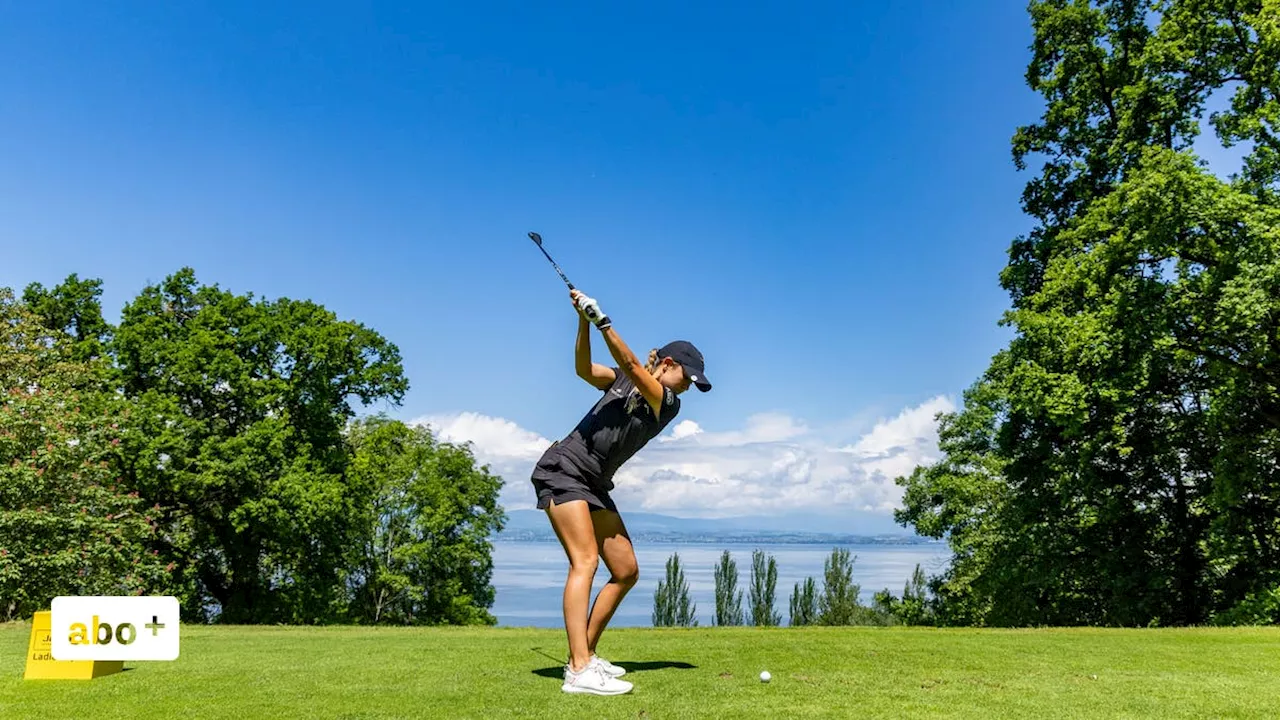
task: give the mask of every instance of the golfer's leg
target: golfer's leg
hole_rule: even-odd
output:
[[[618,513],[606,509],[591,513],[595,530],[595,538],[599,552],[611,574],[610,579],[600,591],[591,610],[587,631],[587,642],[589,653],[594,653],[601,635],[625,596],[635,585],[638,579],[638,567],[633,547],[621,517]]]
[[[589,507],[585,501],[572,501],[562,504],[552,503],[546,510],[552,525],[568,557],[570,565],[563,595],[563,611],[570,652],[569,665],[575,671],[581,670],[590,660],[587,630],[588,609],[592,582],[597,569],[599,557]]]

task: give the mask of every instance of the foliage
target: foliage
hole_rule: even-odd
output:
[[[349,471],[350,486],[357,498],[368,498],[360,507],[360,539],[350,566],[351,620],[363,623],[432,624],[496,624],[496,620],[489,611],[494,599],[490,537],[502,527],[505,515],[496,503],[502,481],[483,468],[477,468],[467,447],[437,442],[428,430],[378,416],[354,422],[348,432],[354,455]]]
[[[858,624],[860,606],[858,598],[860,586],[852,581],[852,574],[854,561],[848,548],[833,548],[831,555],[824,562],[824,572],[823,591],[819,600],[817,624],[824,625],[849,625]]]
[[[757,626],[776,626],[781,624],[781,614],[775,610],[775,602],[777,575],[776,559],[760,550],[753,551],[750,594],[749,602],[751,609],[751,624]]]
[[[166,541],[163,554],[182,563],[199,590],[183,604],[186,615],[198,619],[211,604],[223,622],[328,622],[343,617],[342,563],[361,533],[355,522],[363,501],[345,474],[350,455],[341,432],[353,412],[348,399],[398,401],[407,387],[396,348],[372,330],[337,318],[315,303],[285,299],[267,302],[198,284],[192,270],[186,269],[148,288],[126,306],[113,343],[123,392],[134,403],[136,420],[126,437],[126,479],[141,495],[162,505]]]
[[[803,586],[798,581],[795,585],[789,604],[789,625],[794,626],[804,626],[816,624],[818,613],[818,603],[815,580],[810,577],[805,579]]]
[[[690,599],[688,586],[680,562],[678,553],[673,553],[668,559],[665,567],[666,575],[664,580],[659,580],[655,591],[652,618],[652,624],[656,627],[676,626],[689,627],[697,626],[696,605]]]
[[[408,386],[396,347],[373,331],[304,300],[265,301],[198,284],[192,270],[183,269],[127,303],[119,329],[102,318],[101,282],[72,275],[51,290],[31,283],[21,303],[3,294],[0,375],[7,393],[0,421],[0,617],[25,617],[59,593],[138,593],[178,595],[186,622],[493,624],[491,537],[505,521],[496,499],[502,482],[476,462],[469,447],[436,442],[429,432],[378,416],[355,422],[352,403],[399,402]]]
[[[156,533],[153,511],[133,492],[126,491],[116,474],[122,421],[127,421],[126,408],[107,383],[108,368],[102,360],[80,351],[84,346],[62,333],[49,330],[37,314],[5,289],[0,290],[0,441],[0,621],[19,619],[49,608],[53,598],[60,595],[132,595],[163,587],[171,568],[147,546]]]
[[[925,535],[947,539],[955,554],[947,572],[930,581],[939,623],[1023,625],[1198,625],[1239,608],[1266,607],[1266,593],[1280,577],[1280,352],[1280,216],[1277,209],[1280,36],[1276,1],[1071,2],[1054,0],[1030,4],[1034,38],[1026,80],[1047,102],[1040,122],[1017,130],[1014,160],[1043,159],[1040,173],[1026,185],[1022,206],[1038,225],[1014,243],[1000,281],[1013,302],[1003,321],[1016,335],[966,393],[963,410],[940,418],[941,461],[897,480],[906,490],[897,519]],[[1217,91],[1232,91],[1230,108],[1209,118],[1221,142],[1248,145],[1241,175],[1227,181],[1208,172],[1190,153],[1205,103]]]
[[[81,280],[77,274],[72,274],[55,288],[47,290],[39,283],[31,283],[24,291],[22,300],[46,328],[63,333],[70,340],[70,355],[73,359],[83,361],[106,356],[113,330],[103,317],[101,303],[102,281],[97,279]]]
[[[715,589],[716,607],[713,619],[713,624],[721,626],[733,626],[744,625],[744,614],[742,606],[743,592],[737,589],[738,575],[736,563],[732,558],[729,551],[725,550],[722,554],[721,558],[715,569]]]
[[[902,597],[892,614],[906,625],[929,625],[933,623],[933,610],[928,597],[927,580],[921,566],[917,564],[910,579],[905,584]]]
[[[872,609],[879,617],[890,619],[894,623],[909,625],[932,625],[934,621],[934,610],[929,600],[927,590],[927,578],[918,563],[912,575],[905,584],[901,598],[894,597],[887,588],[876,593],[873,598]]]

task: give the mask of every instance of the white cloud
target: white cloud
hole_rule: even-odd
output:
[[[682,420],[631,459],[615,476],[614,498],[622,508],[681,515],[711,517],[810,511],[828,514],[845,511],[887,514],[900,505],[901,489],[893,483],[896,476],[909,474],[915,466],[933,462],[938,458],[935,414],[955,410],[950,399],[938,396],[918,406],[902,410],[896,417],[884,418],[860,436],[848,436],[832,441],[832,428],[814,429],[784,413],[763,413],[746,418],[743,428],[709,432],[692,419]],[[472,443],[478,460],[507,481],[500,501],[508,508],[533,507],[534,497],[529,475],[533,465],[551,441],[510,421],[471,413],[427,417],[413,422],[428,424],[443,440]]]
[[[472,412],[443,416],[436,415],[426,416],[414,420],[409,424],[429,426],[436,437],[448,442],[472,442],[477,455],[501,459],[536,461],[551,441],[521,427],[509,420],[482,415]]]
[[[955,409],[951,401],[944,397],[936,397],[917,407],[905,409],[896,418],[879,422],[871,431],[846,449],[862,457],[883,457],[924,442],[936,441],[936,415],[941,412],[949,412]]]
[[[470,443],[478,464],[489,466],[490,471],[505,481],[498,501],[506,508],[533,507],[534,496],[528,479],[533,466],[552,441],[507,419],[488,416],[472,412],[466,412],[448,415],[430,415],[411,420],[408,424],[428,426],[438,439],[457,444]]]
[[[696,422],[689,420],[683,420],[674,425],[670,434],[658,438],[659,442],[668,442],[681,439],[695,435],[703,432],[701,428]]]
[[[707,432],[691,421],[683,421],[696,428],[696,432],[681,431],[679,425],[674,428],[668,440],[680,440],[696,435],[696,444],[705,447],[728,447],[759,443],[781,442],[805,434],[809,430],[789,416],[781,413],[760,413],[747,418],[744,429],[722,432]]]

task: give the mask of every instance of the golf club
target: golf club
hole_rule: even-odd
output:
[[[527,234],[535,243],[555,269],[570,290],[575,289],[573,284],[569,280],[564,273],[547,252],[543,246],[540,234],[531,231]]]
[[[540,249],[570,290],[575,290],[574,286],[569,280],[565,274],[545,249],[542,243],[542,239],[539,233],[531,231],[527,234]],[[587,315],[589,320],[594,323],[599,320],[599,315],[592,311],[588,311]]]

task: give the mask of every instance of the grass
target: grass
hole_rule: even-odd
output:
[[[89,681],[23,681],[29,624],[0,625],[0,718],[227,718],[232,720],[306,718],[742,718],[746,717],[973,718],[1276,718],[1280,702],[1280,628],[1120,630],[1094,629],[981,630],[912,628],[617,628],[607,632],[600,654],[628,669],[636,691],[623,697],[569,696],[559,691],[564,642],[561,630],[503,628],[409,628],[182,627],[181,656],[174,662],[127,663],[125,672]],[[774,678],[766,685],[757,676],[767,668]]]

